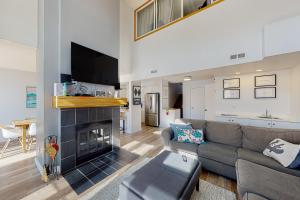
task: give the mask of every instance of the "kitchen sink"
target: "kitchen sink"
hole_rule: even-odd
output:
[[[221,114],[221,116],[225,116],[232,117],[238,116],[239,115],[231,114]]]
[[[280,120],[280,118],[274,117],[260,116],[258,116],[258,118],[265,119],[275,119]]]

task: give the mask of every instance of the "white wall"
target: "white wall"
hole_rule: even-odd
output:
[[[293,95],[290,91],[290,81],[291,77],[290,74],[290,70],[280,70],[282,71],[266,72],[252,74],[242,75],[235,76],[241,79],[240,95],[240,99],[236,100],[223,99],[223,78],[233,78],[231,77],[216,77],[215,85],[216,91],[216,113],[221,114],[232,114],[245,115],[256,116],[264,114],[267,108],[273,116],[284,118],[290,118],[291,114],[291,96]],[[254,99],[254,76],[260,75],[264,75],[267,74],[277,74],[277,99]]]
[[[274,22],[265,26],[264,29],[264,50],[265,56],[279,55],[280,54],[286,53],[295,52],[300,50],[300,40],[294,38],[298,38],[300,34],[300,26],[298,25],[300,22],[300,15],[293,17]]]
[[[36,163],[40,172],[47,159],[45,155],[45,138],[50,135],[60,135],[59,123],[60,119],[59,110],[52,108],[53,84],[59,81],[60,73],[59,59],[60,57],[59,45],[60,41],[60,27],[61,23],[60,6],[61,0],[38,0],[38,37],[37,60],[37,93],[38,97],[37,114],[37,146],[36,148],[37,152]],[[58,160],[60,160],[60,154],[58,154]]]
[[[63,0],[61,8],[61,72],[69,74],[71,73],[71,41],[103,53],[116,58],[119,58],[119,21],[120,19],[119,14],[120,2],[117,0],[89,0],[85,1],[79,0]]]
[[[141,97],[142,104],[143,106],[141,112],[141,120],[144,124],[145,120],[145,95],[148,93],[159,93],[160,95],[160,108],[163,108],[162,107],[163,102],[162,93],[162,80],[158,79],[153,79],[155,80],[145,80],[141,81],[141,90],[142,94]],[[163,109],[159,109],[161,110]]]
[[[291,70],[291,78],[290,82],[291,86],[291,107],[292,109],[291,114],[292,118],[296,120],[296,121],[300,121],[300,88],[299,90],[300,82],[300,65]]]
[[[27,1],[19,0],[0,0],[0,38],[16,42],[34,47],[37,47],[37,20],[38,0],[25,0]]]
[[[141,114],[141,105],[133,105],[133,86],[141,86],[141,83],[139,82],[130,82],[128,86],[129,96],[129,100],[128,98],[129,104],[129,114],[127,120],[128,120],[127,125],[126,133],[135,133],[141,130],[142,117]]]
[[[201,87],[205,87],[205,106],[208,111],[206,114],[206,120],[214,120],[216,115],[223,114],[233,114],[251,116],[258,116],[264,114],[267,108],[273,116],[283,118],[283,119],[300,120],[300,91],[298,86],[300,85],[300,66],[295,68],[277,71],[257,73],[226,77],[216,77],[215,80],[183,82],[183,104],[184,118],[190,118],[191,114],[191,107],[190,103],[191,91],[192,88]],[[277,99],[254,99],[254,76],[264,75],[267,74],[277,74]],[[240,89],[241,93],[241,99],[235,100],[223,99],[223,79],[233,78],[238,77],[241,81],[241,85]]]
[[[38,123],[37,146],[37,165],[42,166],[45,161],[44,146],[46,136],[50,134],[60,135],[59,123],[60,119],[59,110],[52,108],[53,83],[59,81],[60,73],[71,73],[70,60],[70,42],[73,41],[96,50],[117,58],[119,57],[119,0],[90,0],[86,1],[74,0],[38,0],[39,27],[38,34],[38,54],[37,58],[38,64],[37,68],[38,80],[38,94],[40,98],[38,100],[38,115],[37,119]]]
[[[217,5],[204,11],[155,33],[134,43],[133,50],[133,64],[132,73],[135,80],[181,73],[197,70],[229,65],[259,60],[263,59],[263,30],[265,25],[269,23],[299,14],[300,1],[292,0],[283,8],[282,4],[269,0],[262,1],[258,0],[227,0]],[[232,53],[246,52],[246,58],[239,61],[232,61],[228,58]],[[159,73],[153,74],[149,73],[155,68]],[[255,9],[255,16],[252,15]]]
[[[32,72],[28,72],[16,70],[12,70],[0,69],[0,90],[2,95],[0,99],[0,112],[1,110],[0,119],[0,125],[6,125],[11,124],[11,120],[21,120],[27,118],[36,118],[36,108],[26,108],[26,86],[37,86],[36,73]],[[1,134],[0,139],[1,141],[2,136]]]
[[[133,28],[133,23],[132,19],[134,10],[130,7],[128,5],[125,1],[121,0],[120,3],[120,49],[119,64],[120,78],[121,82],[125,82],[124,77],[130,75],[132,68],[132,53],[133,37],[134,33]]]

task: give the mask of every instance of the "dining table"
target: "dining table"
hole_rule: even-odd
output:
[[[16,120],[12,121],[12,123],[14,126],[22,129],[22,134],[21,143],[23,152],[26,152],[27,150],[27,129],[29,128],[30,124],[35,123],[36,123],[36,120],[34,119],[27,119],[23,120]]]

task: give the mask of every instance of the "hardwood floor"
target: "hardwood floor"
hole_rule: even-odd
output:
[[[120,136],[122,149],[132,152],[140,156],[139,158],[104,180],[80,195],[79,197],[62,177],[57,182],[56,180],[46,184],[41,181],[40,175],[35,166],[34,157],[18,161],[8,165],[0,166],[0,200],[3,196],[7,200],[27,199],[32,200],[45,199],[49,200],[64,199],[86,199],[93,194],[95,190],[108,184],[111,180],[120,175],[131,166],[147,157],[153,157],[163,150],[163,143],[160,136],[160,129],[151,127],[144,126],[141,132],[130,134],[123,134]],[[206,171],[203,171],[200,178],[206,181],[230,191],[236,193],[236,182],[217,175]],[[3,162],[0,158],[0,163]]]

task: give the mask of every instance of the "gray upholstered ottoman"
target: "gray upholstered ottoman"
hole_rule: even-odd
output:
[[[135,172],[130,176],[123,180],[120,186],[119,200],[167,200],[189,200],[195,188],[199,191],[199,178],[201,171],[201,164],[198,160],[190,158],[168,151],[164,151],[140,169]]]

